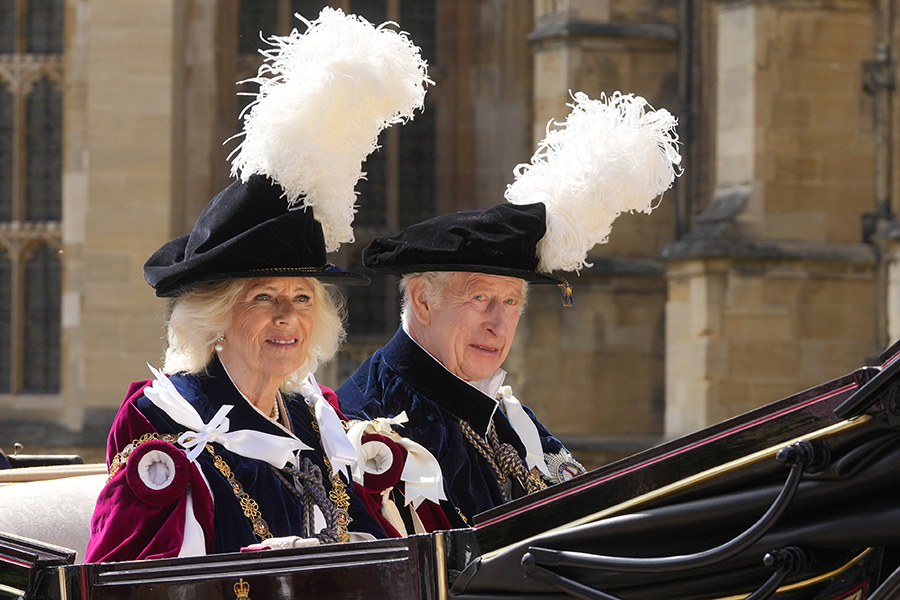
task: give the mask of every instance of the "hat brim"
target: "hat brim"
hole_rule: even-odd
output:
[[[401,275],[433,271],[450,272],[470,272],[519,278],[534,284],[544,284],[567,285],[565,279],[551,274],[540,273],[528,270],[482,265],[460,264],[423,264],[421,265],[405,265],[398,267],[370,267],[378,273]]]
[[[157,288],[155,292],[157,297],[169,298],[179,296],[214,282],[236,279],[246,279],[268,277],[310,277],[318,279],[323,283],[336,284],[350,286],[368,286],[372,280],[365,274],[347,271],[332,271],[310,268],[306,269],[296,268],[273,268],[269,269],[258,269],[229,273],[221,273],[204,278],[196,279],[182,285],[176,284]]]

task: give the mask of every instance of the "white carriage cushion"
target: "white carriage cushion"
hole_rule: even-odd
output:
[[[40,481],[8,484],[0,486],[0,531],[77,551],[76,563],[83,562],[90,531],[90,521],[97,498],[107,479],[106,473]]]

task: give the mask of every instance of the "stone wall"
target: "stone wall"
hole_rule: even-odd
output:
[[[668,300],[666,306],[666,397],[665,430],[669,437],[685,434],[790,395],[852,371],[874,357],[873,279],[874,257],[866,248],[857,248],[857,255],[838,262],[786,256],[767,258],[734,257],[681,260],[668,264]]]
[[[161,356],[161,315],[164,307],[144,282],[141,268],[148,255],[171,233],[173,143],[174,47],[173,1],[161,0],[138,3],[118,0],[67,3],[67,84],[65,109],[64,218],[64,280],[63,319],[64,353],[63,394],[67,406],[62,418],[71,429],[78,429],[97,409],[107,419],[121,399],[128,381],[146,376],[146,362]]]
[[[566,274],[574,290],[575,306],[562,309],[560,291],[532,287],[533,296],[507,363],[514,384],[539,418],[591,467],[651,445],[663,433],[665,332],[664,319],[666,284],[659,252],[675,239],[675,194],[667,193],[653,214],[622,215],[615,223],[608,244],[597,246],[588,257],[593,266],[578,274]],[[534,58],[534,134],[536,143],[545,136],[548,120],[563,121],[569,112],[570,94],[579,90],[595,100],[618,92],[643,96],[654,106],[677,112],[678,33],[676,26],[677,3],[569,1],[535,3],[535,29],[530,36]]]
[[[877,354],[878,256],[873,247],[862,242],[862,215],[873,208],[873,147],[871,101],[861,87],[863,64],[872,54],[872,17],[868,3],[738,1],[716,3],[715,108],[716,190],[690,233],[666,248],[668,287],[666,315],[666,436],[677,436],[800,391],[864,365]]]
[[[558,289],[536,286],[506,367],[521,399],[573,447],[601,462],[791,394],[861,366],[879,351],[878,314],[888,305],[891,338],[900,330],[900,269],[885,269],[862,233],[862,215],[874,211],[872,98],[862,90],[865,62],[873,60],[872,3],[861,0],[701,0],[687,28],[677,0],[457,0],[438,3],[438,60],[432,66],[438,141],[438,210],[442,212],[499,203],[516,163],[526,161],[550,120],[566,117],[570,91],[584,91],[593,98],[619,90],[638,94],[682,117],[687,191],[670,190],[652,215],[622,215],[609,240],[590,254],[594,267],[570,277],[577,304],[563,309]],[[146,364],[162,357],[164,302],[155,298],[141,276],[141,264],[163,241],[188,230],[201,207],[224,183],[222,140],[234,125],[235,0],[69,0],[66,5],[64,204],[63,391],[51,410],[16,404],[14,417],[56,420],[77,431],[113,414],[129,381],[147,377]],[[349,362],[362,360],[371,347],[351,349],[348,360],[322,375],[324,381],[337,385]],[[894,160],[891,190],[900,190],[900,163]],[[884,256],[900,256],[890,230]],[[894,119],[890,139],[897,144],[900,119]],[[689,64],[691,81],[681,80]]]
[[[871,12],[867,3],[829,4],[810,2],[787,5],[764,2],[723,2],[718,7],[717,162],[717,190],[744,185],[750,186],[749,203],[737,219],[751,236],[767,239],[810,240],[851,244],[860,241],[860,213],[874,209],[872,183],[873,171],[872,104],[861,85],[863,64],[872,54]]]
[[[171,237],[187,232],[220,181],[214,176],[222,172],[221,137],[218,97],[233,97],[233,74],[223,94],[215,56],[219,22],[216,2],[159,0],[138,3],[122,0],[67,3],[67,26],[64,191],[63,397],[65,410],[59,417],[72,431],[109,422],[130,381],[149,377],[146,363],[158,364],[163,356],[165,301],[156,298],[142,276],[142,265],[149,255]],[[29,418],[28,410],[17,413],[17,418]]]
[[[555,286],[532,285],[527,309],[520,323],[514,345],[504,367],[510,372],[509,380],[521,401],[533,409],[543,423],[569,447],[588,466],[596,466],[652,445],[662,432],[664,407],[665,305],[665,283],[659,264],[646,261],[644,273],[636,269],[631,273],[585,272],[579,277],[572,277],[575,305],[563,308],[561,291]]]

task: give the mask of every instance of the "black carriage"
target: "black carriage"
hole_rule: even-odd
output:
[[[291,549],[133,562],[80,564],[74,551],[9,534],[0,534],[0,598],[64,600],[172,598],[285,599],[292,598],[533,599],[668,600],[758,599],[853,600],[900,598],[900,477],[900,344],[883,353],[880,367],[867,367],[745,414],[650,449],[477,516],[473,528],[387,540]]]

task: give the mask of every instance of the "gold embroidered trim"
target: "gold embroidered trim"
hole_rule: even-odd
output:
[[[323,267],[273,267],[250,269],[250,272],[291,272],[314,273],[326,274],[333,273],[339,273],[343,274],[343,270],[335,271],[340,268],[330,263],[326,263]]]
[[[160,440],[170,443],[174,445],[177,440],[177,435],[165,434],[161,436],[159,433],[153,432],[143,435],[126,446],[118,453],[114,457],[110,464],[107,482],[123,467],[126,465],[129,456],[136,448],[147,441]]]
[[[250,522],[254,533],[261,542],[272,537],[266,522],[262,517],[258,505],[244,490],[240,482],[235,479],[229,466],[220,456],[216,454],[212,445],[207,443],[206,449],[213,457],[214,465],[222,474],[226,478],[239,502],[242,510]],[[122,468],[126,465],[129,456],[136,448],[147,441],[161,440],[176,446],[178,438],[183,434],[174,435],[170,434],[161,435],[155,431],[144,435],[125,446],[123,450],[116,454],[111,462],[107,482]]]

